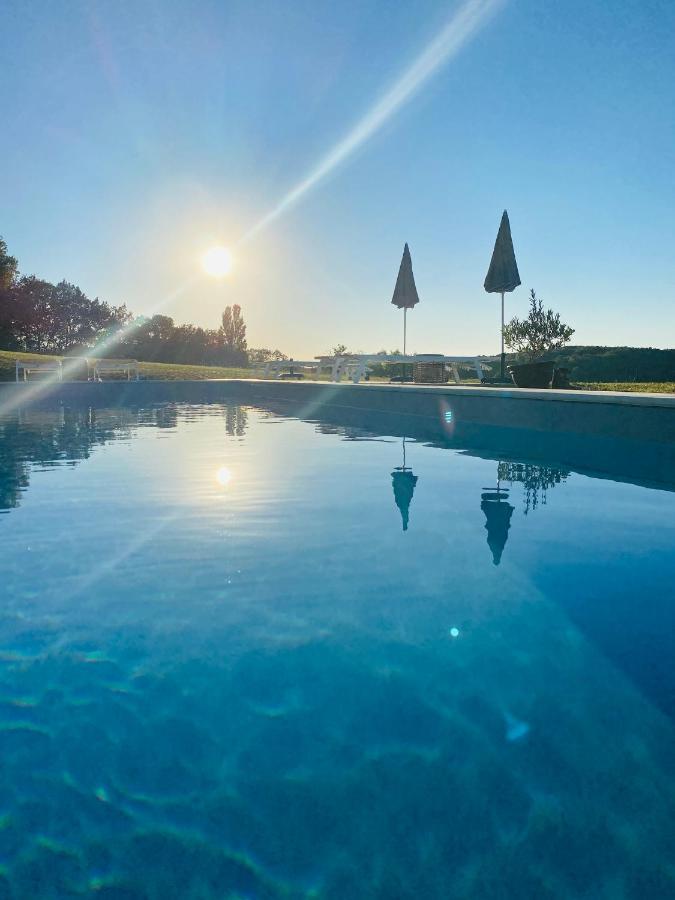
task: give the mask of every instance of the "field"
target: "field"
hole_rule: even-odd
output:
[[[145,379],[152,380],[203,380],[221,378],[228,378],[251,377],[251,370],[242,368],[209,367],[192,365],[181,365],[169,363],[139,362],[140,375]],[[46,360],[61,358],[39,354],[20,353],[13,351],[0,351],[0,381],[15,381],[15,360]]]

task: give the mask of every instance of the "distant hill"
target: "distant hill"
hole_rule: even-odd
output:
[[[545,358],[555,360],[556,364],[571,369],[571,380],[606,382],[675,382],[675,349],[666,349],[623,347],[581,346],[569,346],[561,350],[548,354]],[[499,356],[481,357],[493,370],[499,366]],[[507,362],[515,357],[511,354],[507,354]]]

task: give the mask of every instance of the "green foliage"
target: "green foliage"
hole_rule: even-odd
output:
[[[176,325],[172,317],[158,314],[149,318],[139,317],[120,335],[120,339],[108,344],[104,349],[104,355],[124,356],[151,362],[162,362],[203,366],[234,366],[243,367],[247,365],[246,352],[226,344],[223,329],[206,329],[189,324]]]
[[[331,355],[336,356],[341,356],[347,354],[347,346],[341,343],[333,347],[331,351]]]
[[[530,309],[527,319],[521,320],[515,317],[504,326],[503,333],[505,345],[510,349],[523,356],[529,361],[534,361],[544,355],[562,347],[568,343],[574,333],[573,329],[561,322],[559,314],[550,309],[544,310],[542,301],[536,297],[535,290],[530,291]]]
[[[78,287],[65,281],[55,285],[34,276],[25,276],[17,280],[3,293],[2,318],[0,325],[0,337],[4,346],[10,349],[14,348],[30,352],[50,352],[65,353],[75,350],[91,349],[109,329],[123,325],[130,318],[125,306],[113,307],[97,298],[90,300]]]
[[[266,363],[272,361],[283,360],[287,360],[288,356],[277,349],[272,350],[267,348],[249,348],[247,352],[250,365]]]
[[[574,383],[613,383],[634,384],[633,390],[657,390],[651,384],[667,384],[675,382],[675,349],[665,349],[630,347],[580,346],[573,345],[549,353],[549,358],[559,367],[565,367],[570,369]],[[481,363],[494,367],[500,363],[497,356],[481,357]],[[610,387],[615,390],[630,389]],[[672,390],[668,386],[663,390]]]
[[[223,341],[226,347],[231,351],[235,351],[239,353],[245,354],[247,346],[246,335],[246,326],[241,313],[241,307],[237,304],[225,308],[222,315],[222,325]]]
[[[9,255],[6,242],[0,236],[0,292],[8,289],[13,283],[17,273],[18,264],[16,258]]]

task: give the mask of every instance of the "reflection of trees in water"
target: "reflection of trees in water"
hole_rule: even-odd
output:
[[[73,465],[79,461],[88,458],[94,446],[104,444],[114,438],[128,434],[129,428],[123,415],[99,414],[94,410],[73,410],[65,408],[56,411],[23,411],[0,420],[0,509],[5,510],[18,506],[21,492],[28,488],[31,465],[46,467],[63,461]]]
[[[0,447],[0,514],[19,505],[19,494],[28,487],[29,481],[27,464],[12,460],[6,462],[4,449]]]
[[[246,409],[240,406],[228,405],[225,410],[225,421],[226,433],[230,436],[242,437],[245,433],[248,423],[248,414]]]
[[[174,429],[182,418],[189,418],[195,413],[176,405],[167,405],[139,410],[121,408],[106,410],[61,408],[57,410],[23,410],[0,418],[0,513],[19,506],[22,491],[28,488],[32,466],[46,467],[61,464],[75,465],[80,461],[88,458],[94,448],[118,439],[130,437],[138,426],[147,426],[162,429]],[[224,416],[227,435],[242,437],[246,430],[248,418],[246,410],[239,406],[230,405],[213,410]]]
[[[321,434],[341,436],[345,441],[375,441],[379,439],[374,437],[372,433],[366,429],[347,426],[336,425],[328,423],[320,422],[315,425],[316,432]]]
[[[569,470],[552,466],[526,463],[498,462],[498,480],[513,483],[522,483],[524,490],[524,510],[525,514],[541,505],[546,505],[548,490],[564,482],[570,474]]]

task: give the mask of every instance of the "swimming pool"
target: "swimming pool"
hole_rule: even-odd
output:
[[[0,561],[3,599],[0,634],[0,897],[207,898],[660,898],[675,896],[672,820],[675,810],[674,495],[668,483],[647,487],[644,477],[594,477],[569,463],[580,449],[559,443],[555,454],[527,453],[527,434],[513,451],[509,436],[476,427],[464,446],[446,409],[447,439],[428,440],[400,420],[271,406],[257,408],[227,403],[110,408],[28,407],[0,418]]]

